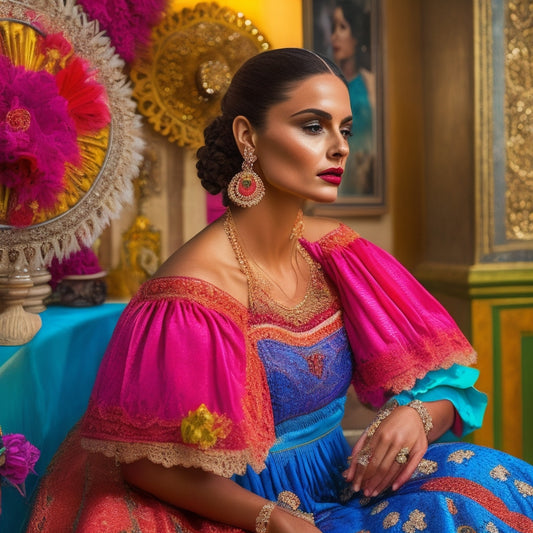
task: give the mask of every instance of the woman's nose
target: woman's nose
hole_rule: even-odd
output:
[[[340,136],[340,138],[336,139],[332,145],[331,152],[331,156],[334,158],[342,158],[346,157],[349,153],[349,146],[347,141],[344,136]]]

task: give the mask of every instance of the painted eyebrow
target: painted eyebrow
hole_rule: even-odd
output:
[[[332,120],[332,115],[320,109],[313,108],[309,108],[297,112],[291,115],[291,117],[297,116],[303,114],[314,114],[324,118],[328,120]],[[352,116],[348,116],[341,121],[341,125],[342,124],[349,122],[353,120]]]

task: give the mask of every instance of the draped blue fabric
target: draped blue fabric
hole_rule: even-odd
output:
[[[30,342],[22,346],[0,346],[0,425],[4,434],[21,433],[42,452],[36,467],[37,476],[31,474],[26,481],[27,498],[23,498],[13,487],[6,486],[2,487],[2,512],[0,516],[0,532],[15,533],[24,530],[24,523],[31,504],[31,497],[39,480],[59,445],[85,410],[99,364],[119,316],[124,308],[124,303],[112,303],[99,306],[84,308],[51,307],[41,313],[42,327]]]
[[[430,446],[421,465],[409,482],[395,492],[389,491],[375,498],[365,498],[360,493],[353,494],[341,475],[347,467],[347,457],[351,451],[343,435],[340,424],[345,400],[341,398],[316,412],[283,422],[277,426],[278,440],[267,459],[267,469],[258,474],[250,470],[245,476],[234,478],[239,484],[275,502],[280,493],[289,487],[300,498],[302,510],[313,513],[317,527],[324,533],[375,532],[399,533],[423,531],[432,533],[533,532],[531,480],[531,466],[520,460],[498,451],[468,443],[437,443]]]

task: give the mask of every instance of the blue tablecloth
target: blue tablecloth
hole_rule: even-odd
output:
[[[78,420],[85,410],[99,364],[119,316],[126,304],[120,303],[107,303],[102,305],[88,308],[71,308],[54,306],[41,313],[42,327],[35,337],[26,345],[13,347],[0,346],[0,424],[4,434],[21,433],[42,452],[36,467],[37,476],[30,474],[26,482],[27,497],[23,498],[13,487],[2,486],[2,512],[0,516],[0,533],[17,533],[23,530],[33,495],[39,480],[58,447],[70,429]]]

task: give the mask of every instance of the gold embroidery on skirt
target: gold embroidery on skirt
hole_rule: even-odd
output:
[[[392,512],[387,515],[383,521],[383,526],[386,530],[387,529],[394,526],[398,523],[400,518],[400,514],[397,512]]]
[[[471,450],[457,450],[449,455],[448,458],[448,462],[454,462],[459,464],[463,463],[464,459],[468,460],[476,454]]]
[[[417,531],[421,531],[426,529],[427,525],[424,519],[425,519],[426,514],[416,508],[415,510],[411,512],[409,516],[409,520],[403,524],[402,530],[406,533],[414,533]]]
[[[452,499],[450,498],[446,498],[447,507],[450,514],[454,515],[458,513],[458,511]]]
[[[507,481],[508,478],[510,474],[508,470],[504,467],[501,465],[499,465],[495,467],[490,471],[490,476],[494,479],[502,481]]]
[[[422,459],[417,467],[417,471],[423,474],[429,475],[437,471],[438,469],[438,463],[435,461],[424,459]]]
[[[371,515],[374,515],[379,513],[385,509],[389,504],[390,503],[386,500],[384,501],[383,501],[374,506],[371,512]]]
[[[522,496],[527,497],[529,496],[533,496],[533,487],[530,485],[524,482],[517,480],[515,480],[514,484]]]

